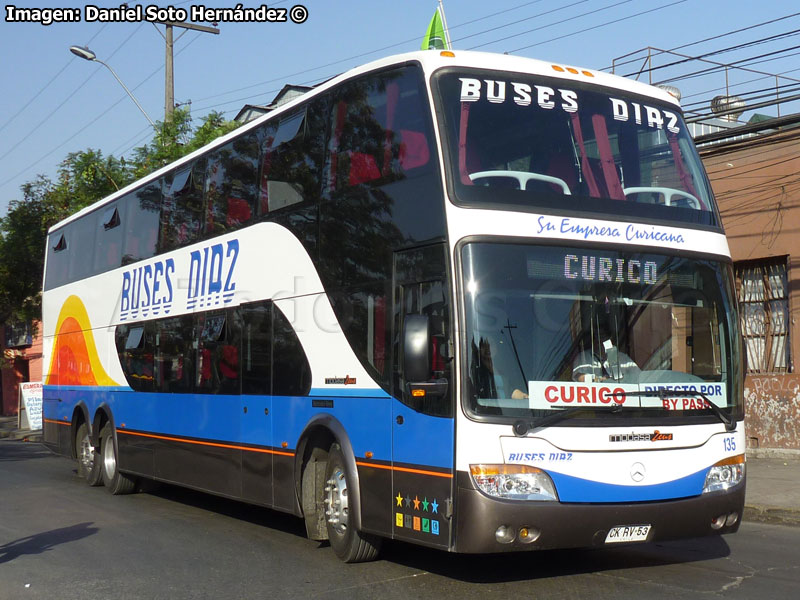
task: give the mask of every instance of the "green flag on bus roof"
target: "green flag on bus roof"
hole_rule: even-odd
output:
[[[439,8],[437,8],[431,20],[425,36],[421,45],[421,49],[425,50],[434,49],[440,49],[438,50],[448,49],[448,47],[444,31],[444,27],[440,13]]]

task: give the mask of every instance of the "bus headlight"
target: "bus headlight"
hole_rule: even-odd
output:
[[[558,500],[554,485],[549,475],[540,469],[531,466],[510,464],[490,465],[479,464],[470,466],[471,476],[477,488],[488,496],[512,500],[554,501]]]
[[[737,455],[739,456],[730,457],[720,461],[711,467],[707,475],[703,489],[703,493],[729,489],[737,485],[744,479],[745,471],[745,455]]]

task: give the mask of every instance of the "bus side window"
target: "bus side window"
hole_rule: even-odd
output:
[[[302,145],[303,139],[303,127],[305,120],[305,111],[303,110],[281,119],[273,136],[267,136],[263,155],[261,177],[261,205],[262,213],[271,212],[295,204],[301,203],[306,199],[305,194],[307,189],[305,172],[306,168]]]
[[[155,350],[154,337],[154,328],[152,323],[138,323],[136,324],[125,324],[117,326],[115,338],[118,355],[127,381],[134,391],[154,391],[154,354]]]
[[[160,252],[164,252],[188,245],[198,240],[202,231],[203,213],[203,191],[205,175],[206,158],[200,158],[187,165],[182,166],[174,175],[169,190],[165,196],[162,208]]]
[[[259,145],[256,133],[252,132],[242,137],[238,138],[231,143],[231,152],[226,170],[228,176],[225,190],[226,214],[226,223],[228,227],[233,229],[251,222],[257,213]]]
[[[279,304],[273,303],[272,317],[273,336],[271,353],[272,359],[272,396],[305,396],[309,394],[311,386],[311,369],[304,350],[291,324],[280,309]]]
[[[76,281],[93,275],[93,261],[86,259],[94,254],[94,250],[95,238],[97,233],[94,219],[86,218],[88,219],[79,219],[69,224],[66,229],[69,233],[71,243],[68,249],[69,257],[69,281]]]
[[[379,383],[389,386],[390,380],[388,365],[391,325],[390,321],[391,303],[391,287],[388,280],[368,285],[364,284],[358,290],[348,289],[331,292],[328,296],[342,330],[360,362]]]
[[[101,273],[119,267],[121,263],[124,232],[120,212],[124,210],[125,202],[124,198],[97,211],[96,238],[96,247],[94,255],[94,273]]]
[[[332,108],[328,166],[328,191],[333,192],[362,184],[381,185],[407,177],[409,171],[428,165],[432,155],[416,73],[406,70],[398,70],[362,78],[348,85],[340,94]]]
[[[247,135],[216,150],[209,158],[206,170],[205,189],[205,217],[204,232],[206,237],[212,237],[238,228],[250,222],[255,214],[255,195],[258,148],[254,135]]]
[[[120,215],[124,232],[124,242],[122,260],[122,265],[128,264],[151,257],[156,255],[162,197],[163,178],[152,182],[127,196],[119,203],[123,207]]]
[[[48,236],[48,241],[46,250],[47,256],[47,268],[45,276],[44,289],[47,290],[60,286],[68,282],[69,270],[68,266],[69,262],[69,236],[66,228],[62,228]]]
[[[240,394],[240,324],[235,310],[230,311],[209,313],[197,317],[196,328],[198,339],[197,351],[196,392],[223,394]]]
[[[269,302],[240,306],[242,326],[242,337],[240,358],[242,382],[241,386],[242,394],[263,395],[270,395],[271,383],[270,379],[271,357],[272,318]]]
[[[187,315],[155,321],[157,356],[156,360],[158,368],[156,388],[157,391],[173,393],[192,393],[194,389],[194,329],[192,317]]]

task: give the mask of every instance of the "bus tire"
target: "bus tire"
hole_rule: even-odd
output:
[[[98,486],[103,484],[101,469],[101,460],[92,443],[88,425],[84,422],[78,428],[75,440],[75,445],[78,464],[77,472],[79,477],[83,478],[90,486]]]
[[[325,493],[325,505],[326,523],[330,545],[338,557],[346,563],[364,562],[373,560],[377,557],[380,545],[380,538],[359,532],[353,525],[353,521],[349,513],[348,492],[352,476],[348,474],[343,454],[340,445],[335,442],[331,447],[329,454],[326,476]]]
[[[113,495],[117,495],[128,494],[134,491],[136,484],[135,479],[124,474],[119,471],[118,466],[117,454],[113,438],[113,430],[109,422],[101,430],[100,438],[101,464],[102,478],[106,489]]]

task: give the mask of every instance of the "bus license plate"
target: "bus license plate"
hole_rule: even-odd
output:
[[[646,541],[652,525],[647,525],[633,525],[613,527],[608,533],[605,542],[606,544],[617,543],[640,542]]]

